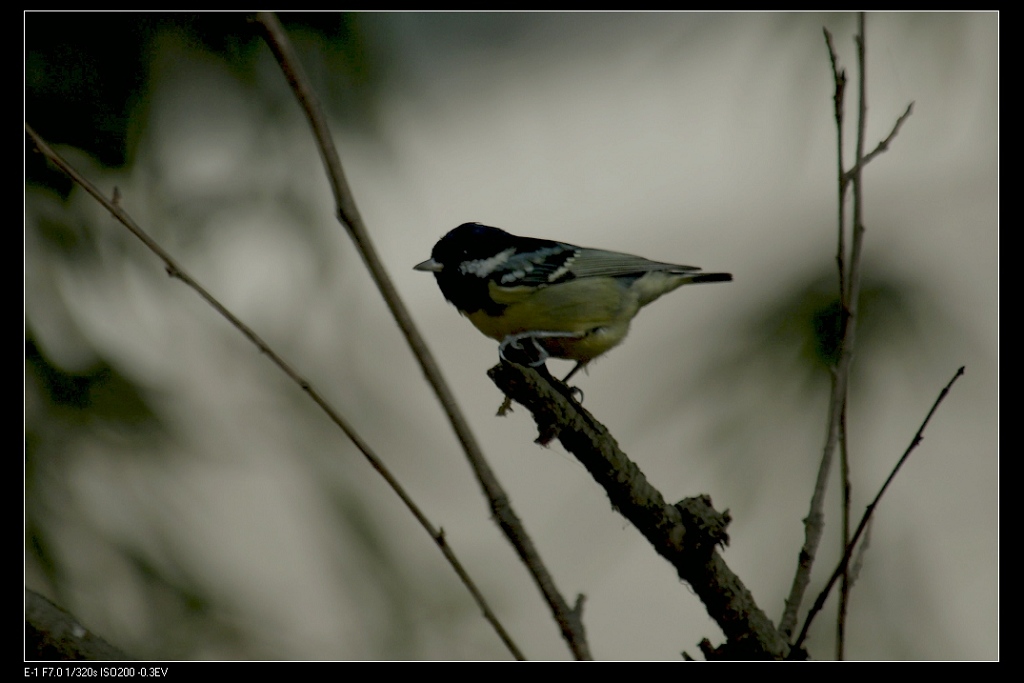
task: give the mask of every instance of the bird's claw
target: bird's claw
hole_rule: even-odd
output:
[[[544,364],[550,354],[539,343],[534,335],[530,333],[522,333],[508,336],[499,344],[499,355],[502,360],[516,364],[536,367]]]
[[[583,367],[584,363],[577,363],[576,367],[567,375],[565,379],[560,381],[550,375],[545,365],[546,360],[551,357],[550,352],[542,345],[541,340],[547,338],[571,338],[581,336],[570,332],[546,331],[533,331],[506,336],[499,345],[499,356],[504,361],[516,364],[535,368],[557,388],[570,399],[582,403],[583,391],[577,387],[569,387],[566,382],[576,371]]]
[[[501,342],[499,346],[499,355],[502,360],[513,363],[533,367],[542,366],[551,355],[545,347],[541,344],[540,340],[546,338],[566,338],[579,337],[577,333],[552,331],[531,331],[507,336]]]

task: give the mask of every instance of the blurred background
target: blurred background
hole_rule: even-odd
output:
[[[447,230],[466,221],[735,274],[733,283],[681,289],[643,311],[626,342],[578,376],[586,404],[669,501],[705,492],[734,518],[724,558],[776,622],[794,572],[825,430],[829,350],[816,334],[836,297],[836,155],[832,75],[821,27],[828,27],[850,79],[847,129],[853,133],[856,17],[848,14],[359,13],[281,16],[329,113],[345,171],[376,246],[462,403],[477,436],[565,597],[587,595],[583,620],[596,659],[678,659],[705,637],[718,645],[723,636],[689,588],[609,504],[605,494],[558,444],[542,449],[526,410],[495,418],[502,396],[486,377],[497,350],[445,301],[430,276],[411,270]],[[25,254],[25,582],[135,657],[169,659],[508,659],[505,650],[435,547],[388,488],[303,393],[97,205],[27,148]],[[527,572],[495,525],[447,423],[342,228],[309,130],[270,52],[245,14],[27,14],[25,120],[107,194],[119,189],[121,205],[191,273],[316,386],[373,446],[445,535],[519,646],[533,660],[571,656]],[[890,148],[865,170],[866,274],[848,421],[854,506],[857,517],[908,444],[939,391],[961,364],[967,368],[879,507],[850,609],[845,655],[853,659],[989,659],[997,657],[998,589],[998,14],[869,14],[867,149],[885,137],[911,100],[914,111]],[[807,605],[839,560],[839,492],[834,474],[825,536]],[[813,658],[834,657],[834,596],[807,642]]]

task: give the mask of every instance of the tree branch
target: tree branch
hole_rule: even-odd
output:
[[[74,616],[57,606],[41,595],[26,588],[25,593],[25,660],[58,660],[129,661],[133,659],[83,626]]]
[[[890,133],[886,138],[879,142],[876,148],[863,157],[856,165],[844,174],[843,179],[844,183],[852,182],[855,175],[868,163],[881,153],[888,150],[889,146],[905,122],[912,113],[914,104],[912,100],[908,105],[903,114],[899,117]]]
[[[838,176],[839,198],[839,251],[837,255],[840,283],[840,320],[838,358],[832,372],[832,386],[829,403],[826,440],[808,513],[804,520],[805,540],[798,557],[798,564],[779,628],[788,638],[792,635],[803,596],[810,581],[810,575],[824,528],[823,506],[834,454],[845,418],[849,380],[854,351],[862,267],[861,258],[865,231],[863,220],[862,170],[869,159],[886,148],[912,110],[912,103],[898,121],[890,135],[867,158],[863,153],[867,114],[865,16],[860,12],[856,40],[858,51],[858,128],[854,164],[847,173],[842,169],[842,105],[846,82],[845,71],[838,68],[830,33],[825,32],[835,84],[834,100],[837,109],[835,115],[837,123],[840,166]],[[849,258],[845,254],[845,208],[846,186],[849,182],[853,186],[853,232]]]
[[[168,275],[178,279],[191,288],[247,338],[310,397],[345,434],[373,467],[384,479],[432,538],[476,601],[486,619],[490,622],[506,646],[517,659],[522,659],[523,655],[498,620],[444,538],[444,533],[434,527],[383,462],[353,428],[313,386],[310,382],[301,376],[249,327],[238,318],[193,278],[114,201],[109,200],[26,124],[26,131],[36,147],[42,154],[101,204],[123,225],[163,261]],[[115,189],[115,200],[120,196]]]
[[[674,505],[668,503],[618,445],[607,429],[580,405],[568,397],[564,387],[557,387],[536,370],[502,362],[487,373],[500,389],[531,412],[538,427],[540,443],[546,443],[555,438],[582,463],[608,495],[613,507],[634,524],[659,554],[671,563],[681,578],[687,581],[704,604],[708,613],[720,626],[729,641],[717,650],[706,643],[701,647],[709,658],[753,659],[781,659],[789,656],[790,648],[738,577],[730,569],[715,548],[728,542],[726,527],[730,520],[728,513],[717,513],[707,495],[685,499]]]
[[[909,445],[888,476],[873,500],[866,508],[851,541],[846,546],[842,559],[809,611],[803,627],[794,644],[795,649],[801,647],[815,616],[821,609],[837,579],[844,574],[859,540],[866,528],[881,498],[908,457],[923,439],[923,432],[938,407],[948,394],[952,386],[965,371],[965,367],[961,366],[942,390],[930,409]]]
[[[509,498],[493,472],[443,376],[437,363],[415,325],[377,254],[348,185],[321,106],[284,29],[273,13],[260,12],[255,20],[264,27],[266,40],[308,118],[336,200],[339,220],[352,238],[384,300],[400,328],[444,410],[468,459],[499,526],[529,569],[576,659],[591,659],[581,620],[557,589],[537,550],[511,505]]]

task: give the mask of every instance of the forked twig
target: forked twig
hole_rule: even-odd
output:
[[[845,71],[839,67],[831,35],[826,29],[825,34],[835,85],[834,98],[838,135],[837,139],[839,166],[838,176],[839,230],[837,265],[839,270],[840,314],[838,358],[832,371],[832,385],[829,402],[826,439],[808,514],[804,519],[805,540],[799,554],[798,564],[780,623],[780,629],[788,638],[796,627],[799,608],[810,579],[811,572],[824,529],[824,501],[833,459],[845,419],[849,378],[854,352],[861,281],[861,256],[864,242],[863,205],[861,175],[866,162],[886,149],[912,110],[912,103],[900,118],[887,138],[867,156],[863,153],[866,125],[866,53],[864,17],[862,12],[858,19],[858,32],[855,38],[858,50],[858,106],[857,133],[854,163],[851,169],[844,171],[842,146],[844,114],[842,110],[847,80]],[[847,259],[845,212],[846,192],[848,184],[853,188],[852,242]]]

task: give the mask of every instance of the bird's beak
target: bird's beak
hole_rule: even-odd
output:
[[[431,258],[414,266],[414,270],[438,273],[443,271],[443,264],[440,263]]]

